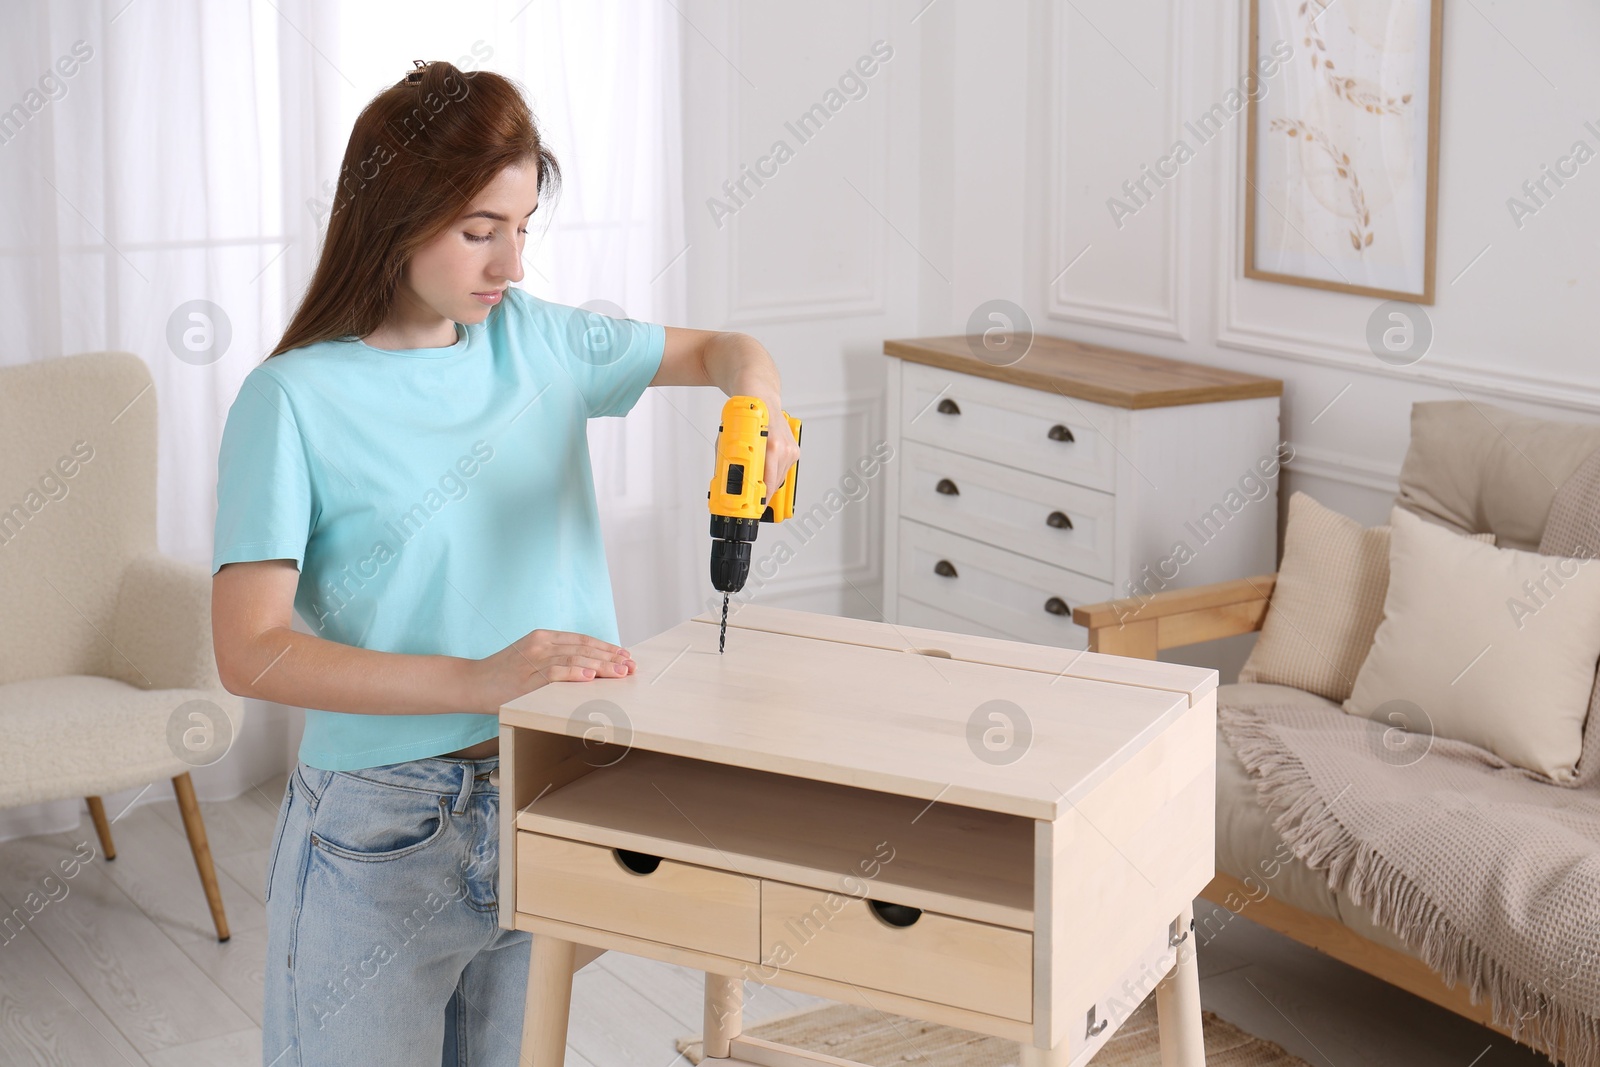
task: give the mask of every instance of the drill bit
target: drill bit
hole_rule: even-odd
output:
[[[719,632],[719,655],[723,652],[725,641],[729,600],[729,594],[725,591],[722,611],[721,628]]]

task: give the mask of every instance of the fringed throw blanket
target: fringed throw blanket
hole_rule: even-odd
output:
[[[1414,735],[1397,739],[1390,726],[1325,708],[1272,705],[1247,709],[1219,706],[1219,729],[1254,779],[1277,830],[1300,859],[1373,913],[1449,983],[1468,986],[1476,1002],[1488,996],[1497,1022],[1522,1041],[1574,1067],[1600,1067],[1600,690],[1591,699],[1577,782],[1560,786],[1467,743]],[[1556,494],[1540,549],[1545,554],[1592,557],[1600,547],[1600,458],[1589,458]]]

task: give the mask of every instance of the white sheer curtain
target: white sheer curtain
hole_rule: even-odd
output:
[[[564,191],[544,226],[530,234],[523,288],[563,303],[622,308],[632,318],[684,325],[678,20],[668,3],[603,5],[574,0],[451,3],[287,0],[233,4],[147,0],[63,3],[0,0],[0,135],[0,365],[100,350],[133,351],[150,365],[160,412],[158,537],[166,554],[209,566],[215,499],[215,457],[225,414],[243,378],[275,344],[316,261],[327,200],[354,117],[368,99],[423,59],[497,71],[522,83],[564,171]],[[687,390],[650,390],[628,418],[592,422],[591,447],[622,638],[635,643],[699,610],[707,592],[704,492],[715,409]],[[290,764],[299,736],[298,712],[250,701],[247,726],[226,759],[194,773],[202,797],[229,797]],[[229,347],[209,364],[178,358],[167,341],[169,316],[191,299],[211,301],[231,328]],[[0,838],[74,825],[81,803],[0,812]]]

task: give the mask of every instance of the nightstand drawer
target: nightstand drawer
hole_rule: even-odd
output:
[[[1117,413],[1103,405],[918,364],[902,364],[900,423],[902,437],[1107,492],[1114,490],[1116,452],[1108,436],[1116,432]]]
[[[1092,577],[1110,581],[1113,575],[1115,497],[1110,494],[963,455],[909,440],[902,449],[900,485],[901,515]]]
[[[1027,932],[780,882],[762,881],[762,957],[788,971],[849,982],[853,984],[1022,1021],[1032,1018],[1032,935]]]
[[[1027,642],[1073,648],[1086,648],[1087,632],[1071,622],[1071,607],[1113,598],[1112,583],[1095,579],[904,518],[899,523],[898,587],[900,594],[962,618],[971,619]]]
[[[517,911],[742,960],[758,962],[760,891],[758,881],[738,874],[562,838],[522,831],[517,834]]]

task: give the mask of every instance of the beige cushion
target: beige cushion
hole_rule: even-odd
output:
[[[1262,683],[1291,686],[1334,701],[1347,700],[1382,617],[1389,576],[1389,526],[1367,527],[1318,503],[1302,491],[1290,496],[1283,557],[1261,632],[1237,679],[1242,683]]]
[[[1391,514],[1390,576],[1382,621],[1344,709],[1352,714],[1389,720],[1399,710],[1407,728],[1470,742],[1512,763],[1561,782],[1571,781],[1582,747],[1583,727],[1600,651],[1600,567],[1582,561],[1490,546],[1461,537],[1396,507]]]
[[[1555,491],[1600,444],[1600,424],[1585,424],[1541,419],[1479,402],[1453,400],[1415,403],[1411,413],[1410,444],[1399,475],[1400,490],[1395,502],[1407,511],[1462,532],[1485,531],[1496,533],[1500,546],[1533,551],[1538,546]]]
[[[1553,500],[1539,549],[1545,555],[1594,557],[1600,544],[1600,450],[1590,456],[1558,490]],[[1588,787],[1600,780],[1600,685],[1591,694],[1585,731],[1584,752],[1579,761],[1575,787]]]

